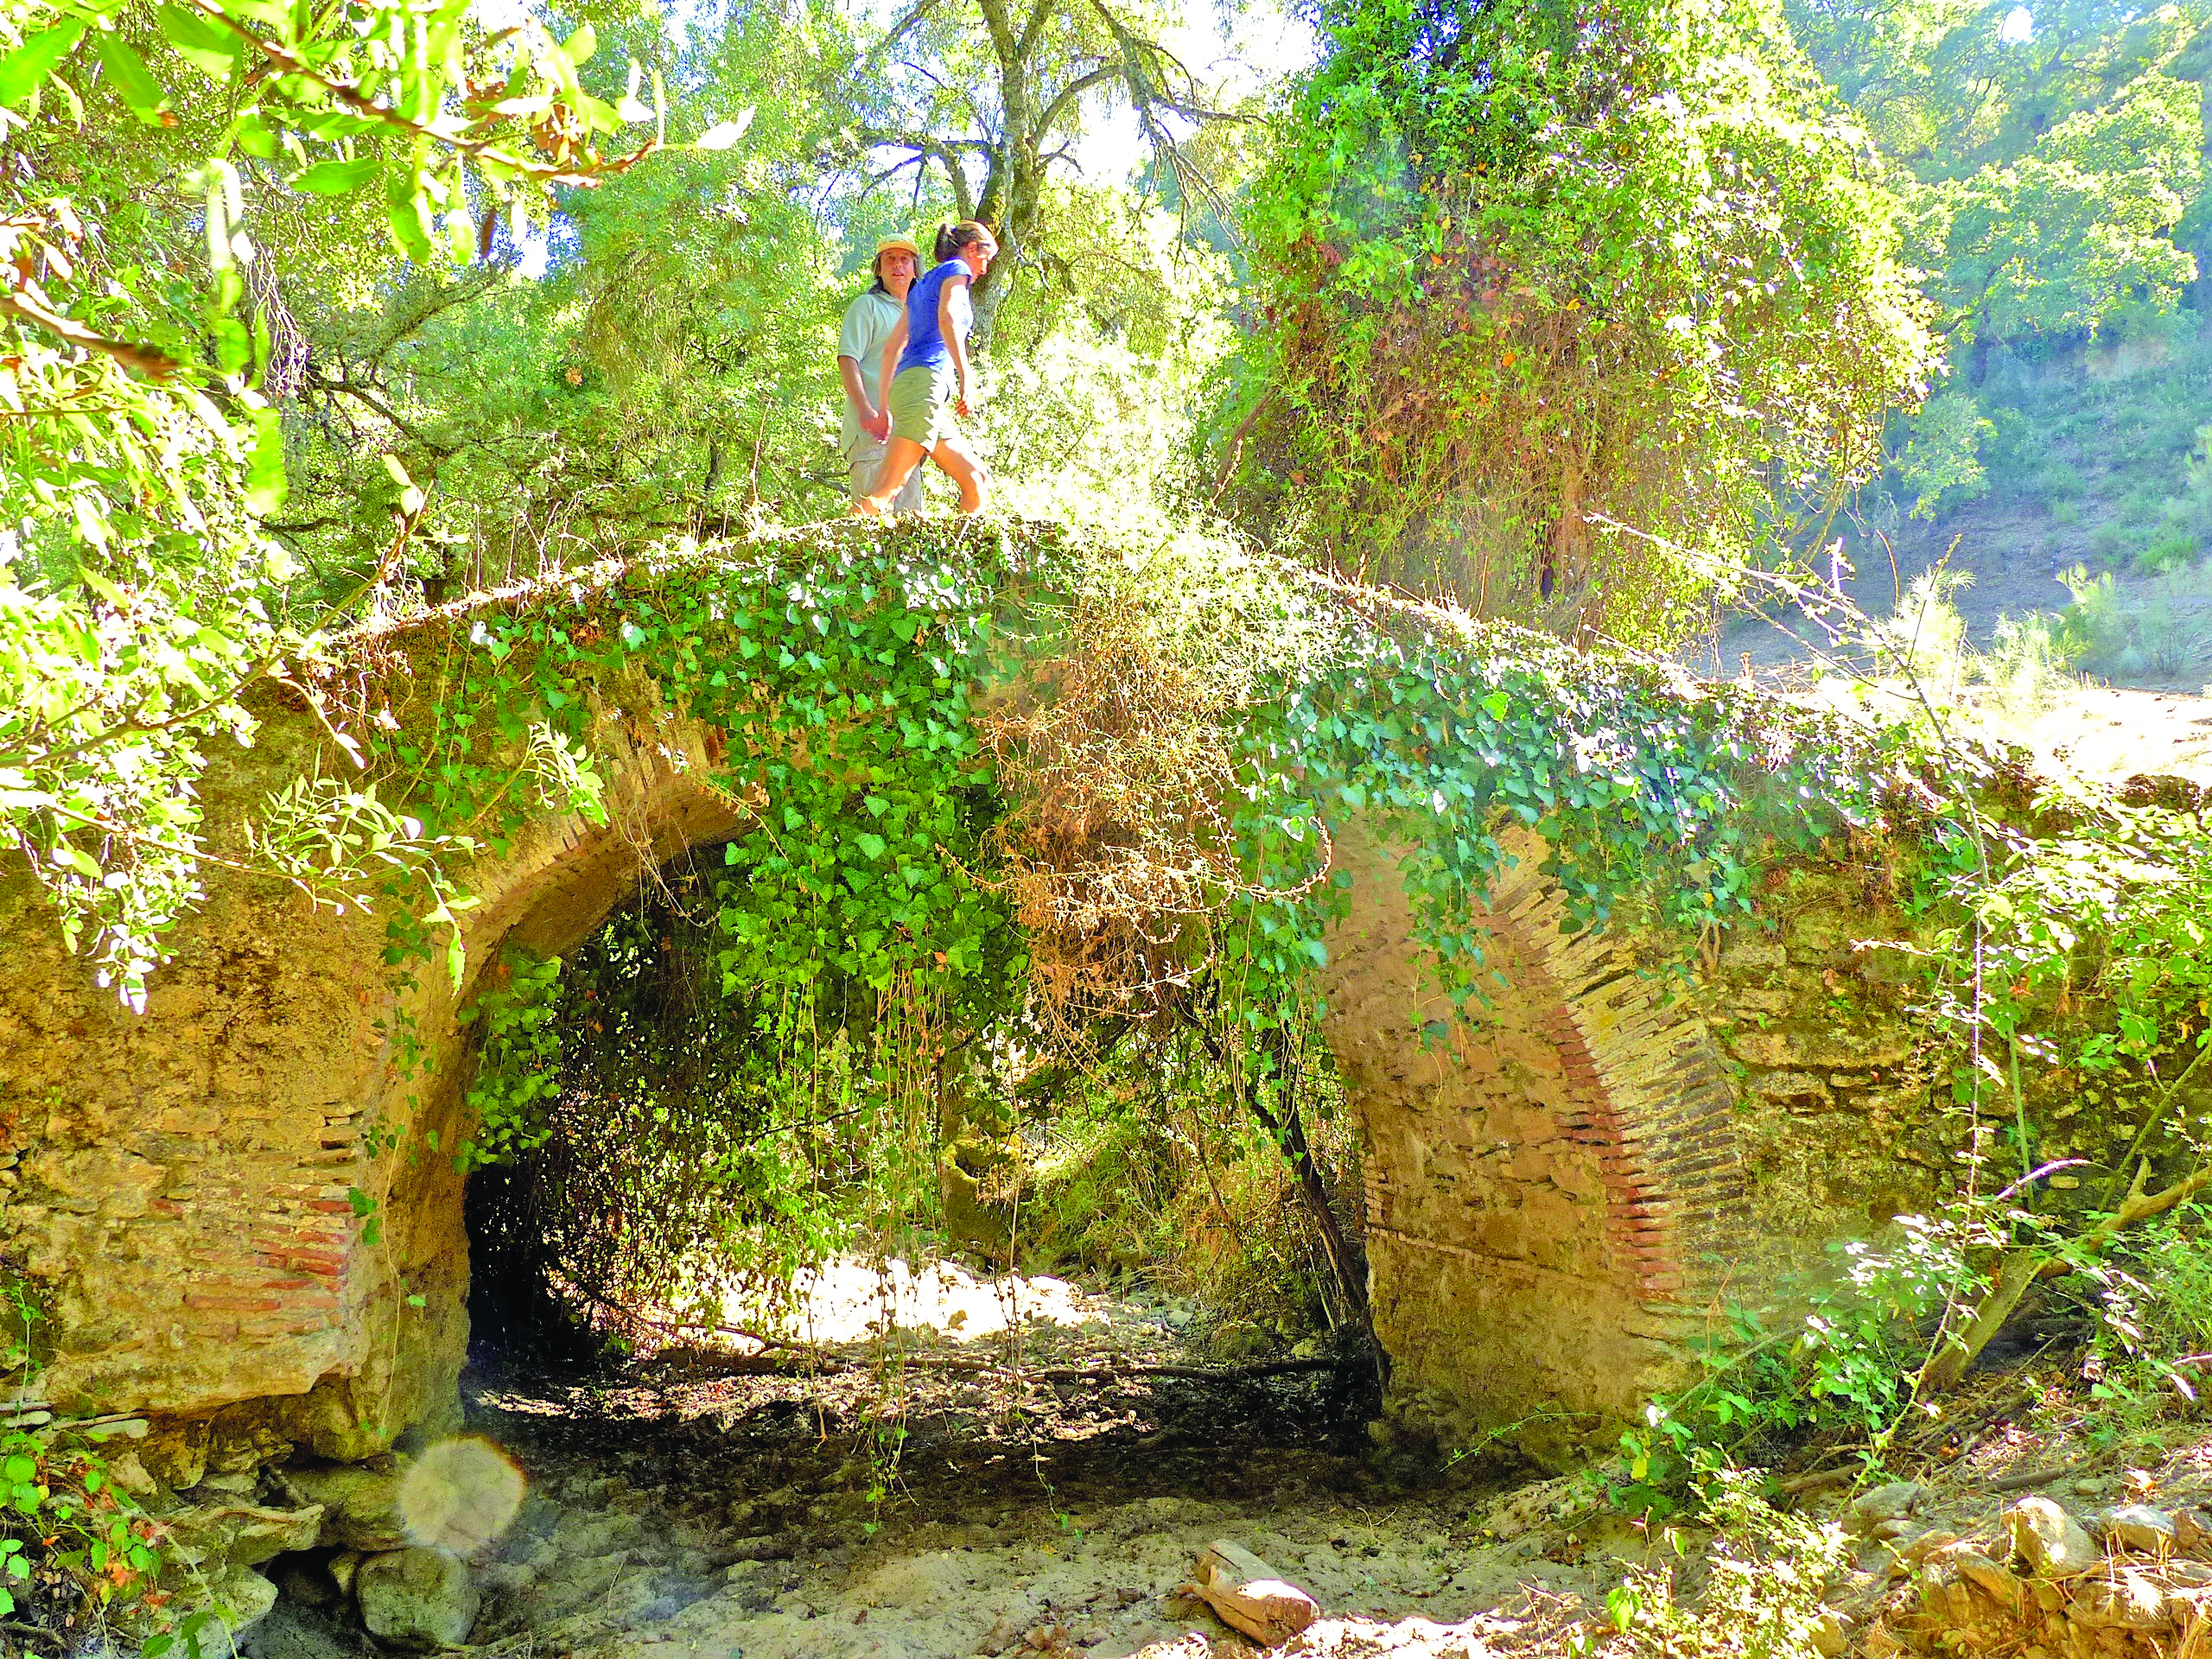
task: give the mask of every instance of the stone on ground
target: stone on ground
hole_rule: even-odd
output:
[[[332,1465],[285,1469],[283,1479],[305,1499],[323,1506],[321,1544],[369,1552],[399,1550],[411,1541],[400,1505],[400,1475],[359,1465]]]
[[[2089,1572],[2102,1558],[2094,1541],[2075,1519],[2055,1501],[2036,1494],[2018,1500],[2006,1510],[2006,1522],[2015,1548],[2027,1562],[2034,1576],[2052,1580],[2069,1579]]]
[[[1852,1503],[1852,1515],[1859,1524],[1868,1527],[1908,1516],[1921,1502],[1924,1495],[1923,1486],[1913,1481],[1896,1481],[1879,1485],[1859,1496]]]
[[[424,1547],[413,1547],[365,1558],[355,1574],[354,1591],[365,1625],[372,1636],[391,1646],[420,1649],[463,1645],[480,1607],[480,1593],[465,1563],[447,1551]]]

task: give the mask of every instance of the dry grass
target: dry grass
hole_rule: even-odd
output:
[[[1142,607],[1103,597],[1080,603],[1070,632],[1076,647],[1039,665],[1025,701],[978,722],[1013,807],[989,835],[1001,874],[988,885],[1009,897],[1028,942],[1036,1002],[1049,1027],[1073,1039],[1098,1018],[1147,1018],[1162,1011],[1213,961],[1212,921],[1239,897],[1268,894],[1243,874],[1224,807],[1236,770],[1228,725],[1236,706],[1217,680],[1161,645]]]

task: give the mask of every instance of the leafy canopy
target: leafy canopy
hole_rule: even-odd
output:
[[[1876,463],[1885,411],[1922,395],[1932,355],[1878,161],[1764,7],[1741,0],[1551,0],[1521,7],[1332,0],[1320,12],[1329,56],[1302,88],[1249,214],[1268,304],[1241,383],[1245,500],[1349,575],[1452,595],[1481,612],[1661,641],[1678,633],[1709,556],[1728,559],[1792,528]]]

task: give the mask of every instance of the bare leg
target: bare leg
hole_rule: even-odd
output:
[[[950,438],[940,440],[930,452],[931,457],[952,479],[959,493],[959,512],[965,516],[982,512],[987,502],[988,475],[980,461],[967,449],[963,440]]]
[[[882,465],[873,487],[866,495],[855,499],[851,512],[860,516],[880,517],[922,461],[925,452],[921,445],[909,439],[894,435],[888,440]]]

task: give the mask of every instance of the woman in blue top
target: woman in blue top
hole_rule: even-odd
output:
[[[988,229],[975,220],[938,228],[933,250],[937,264],[908,290],[906,314],[886,341],[881,379],[891,423],[889,442],[874,488],[854,502],[854,512],[880,517],[926,453],[950,476],[959,491],[961,512],[973,515],[984,507],[988,477],[954,419],[970,416],[970,373],[965,343],[973,321],[969,288],[985,273],[998,248]]]

